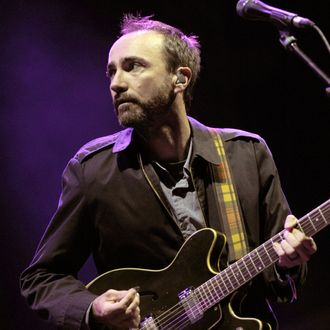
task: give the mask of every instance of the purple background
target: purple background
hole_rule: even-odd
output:
[[[60,176],[68,160],[82,144],[93,138],[119,130],[112,108],[105,71],[108,50],[118,33],[118,24],[123,13],[140,11],[143,15],[155,14],[155,18],[177,26],[187,32],[199,35],[202,46],[202,73],[196,91],[191,115],[211,126],[232,127],[253,131],[263,136],[268,143],[276,160],[288,199],[295,214],[300,217],[329,198],[330,178],[329,131],[330,103],[324,93],[325,85],[305,64],[292,54],[285,51],[279,43],[276,29],[268,23],[246,21],[236,15],[234,1],[221,1],[216,10],[212,1],[191,2],[179,1],[14,1],[0,2],[1,74],[0,103],[1,143],[1,212],[0,245],[2,265],[0,288],[2,329],[51,329],[27,308],[19,293],[18,276],[31,260],[37,244],[56,206],[60,190]],[[296,304],[277,307],[283,329],[325,330],[329,328],[329,242],[330,232],[328,227],[315,237],[319,250],[310,263],[310,274],[305,289]],[[289,0],[284,3],[278,0],[266,2],[314,20],[329,38],[330,1]],[[329,57],[316,31],[295,31],[294,34],[303,50],[329,74]],[[95,272],[89,262],[82,272],[82,279],[87,282],[93,278]]]

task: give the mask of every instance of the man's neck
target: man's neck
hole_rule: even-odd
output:
[[[169,162],[175,162],[183,160],[186,158],[188,151],[191,132],[190,125],[187,117],[185,114],[184,116],[180,116],[175,119],[149,129],[148,132],[144,132],[139,134],[146,149],[149,154],[150,158],[156,161]]]

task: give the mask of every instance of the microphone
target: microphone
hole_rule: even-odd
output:
[[[314,22],[306,18],[298,16],[297,14],[282,10],[268,5],[258,0],[240,0],[237,4],[236,9],[237,13],[242,17],[247,19],[264,21],[273,23],[279,27],[284,27],[293,26],[297,28],[303,28],[315,26]]]

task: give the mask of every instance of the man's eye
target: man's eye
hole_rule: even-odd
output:
[[[115,73],[115,70],[107,70],[106,72],[106,76],[110,79],[112,79]]]
[[[128,71],[131,71],[136,70],[142,67],[141,63],[137,62],[131,62],[128,67]]]

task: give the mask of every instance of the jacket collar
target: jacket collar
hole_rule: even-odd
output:
[[[193,159],[197,156],[201,157],[207,161],[215,164],[219,164],[220,162],[218,154],[208,127],[202,124],[192,117],[188,117],[191,128],[192,133],[193,145]],[[131,143],[133,139],[134,134],[134,129],[128,128],[118,133],[116,141],[113,148],[113,152],[117,153],[126,149]]]
[[[193,143],[193,159],[197,156],[201,157],[208,162],[215,164],[220,164],[220,159],[214,143],[213,138],[210,132],[208,127],[199,122],[195,119],[191,117],[188,117],[191,126]]]
[[[122,151],[128,147],[132,140],[133,130],[132,128],[128,128],[119,132],[115,143],[113,149],[113,153],[117,153],[121,151]]]

